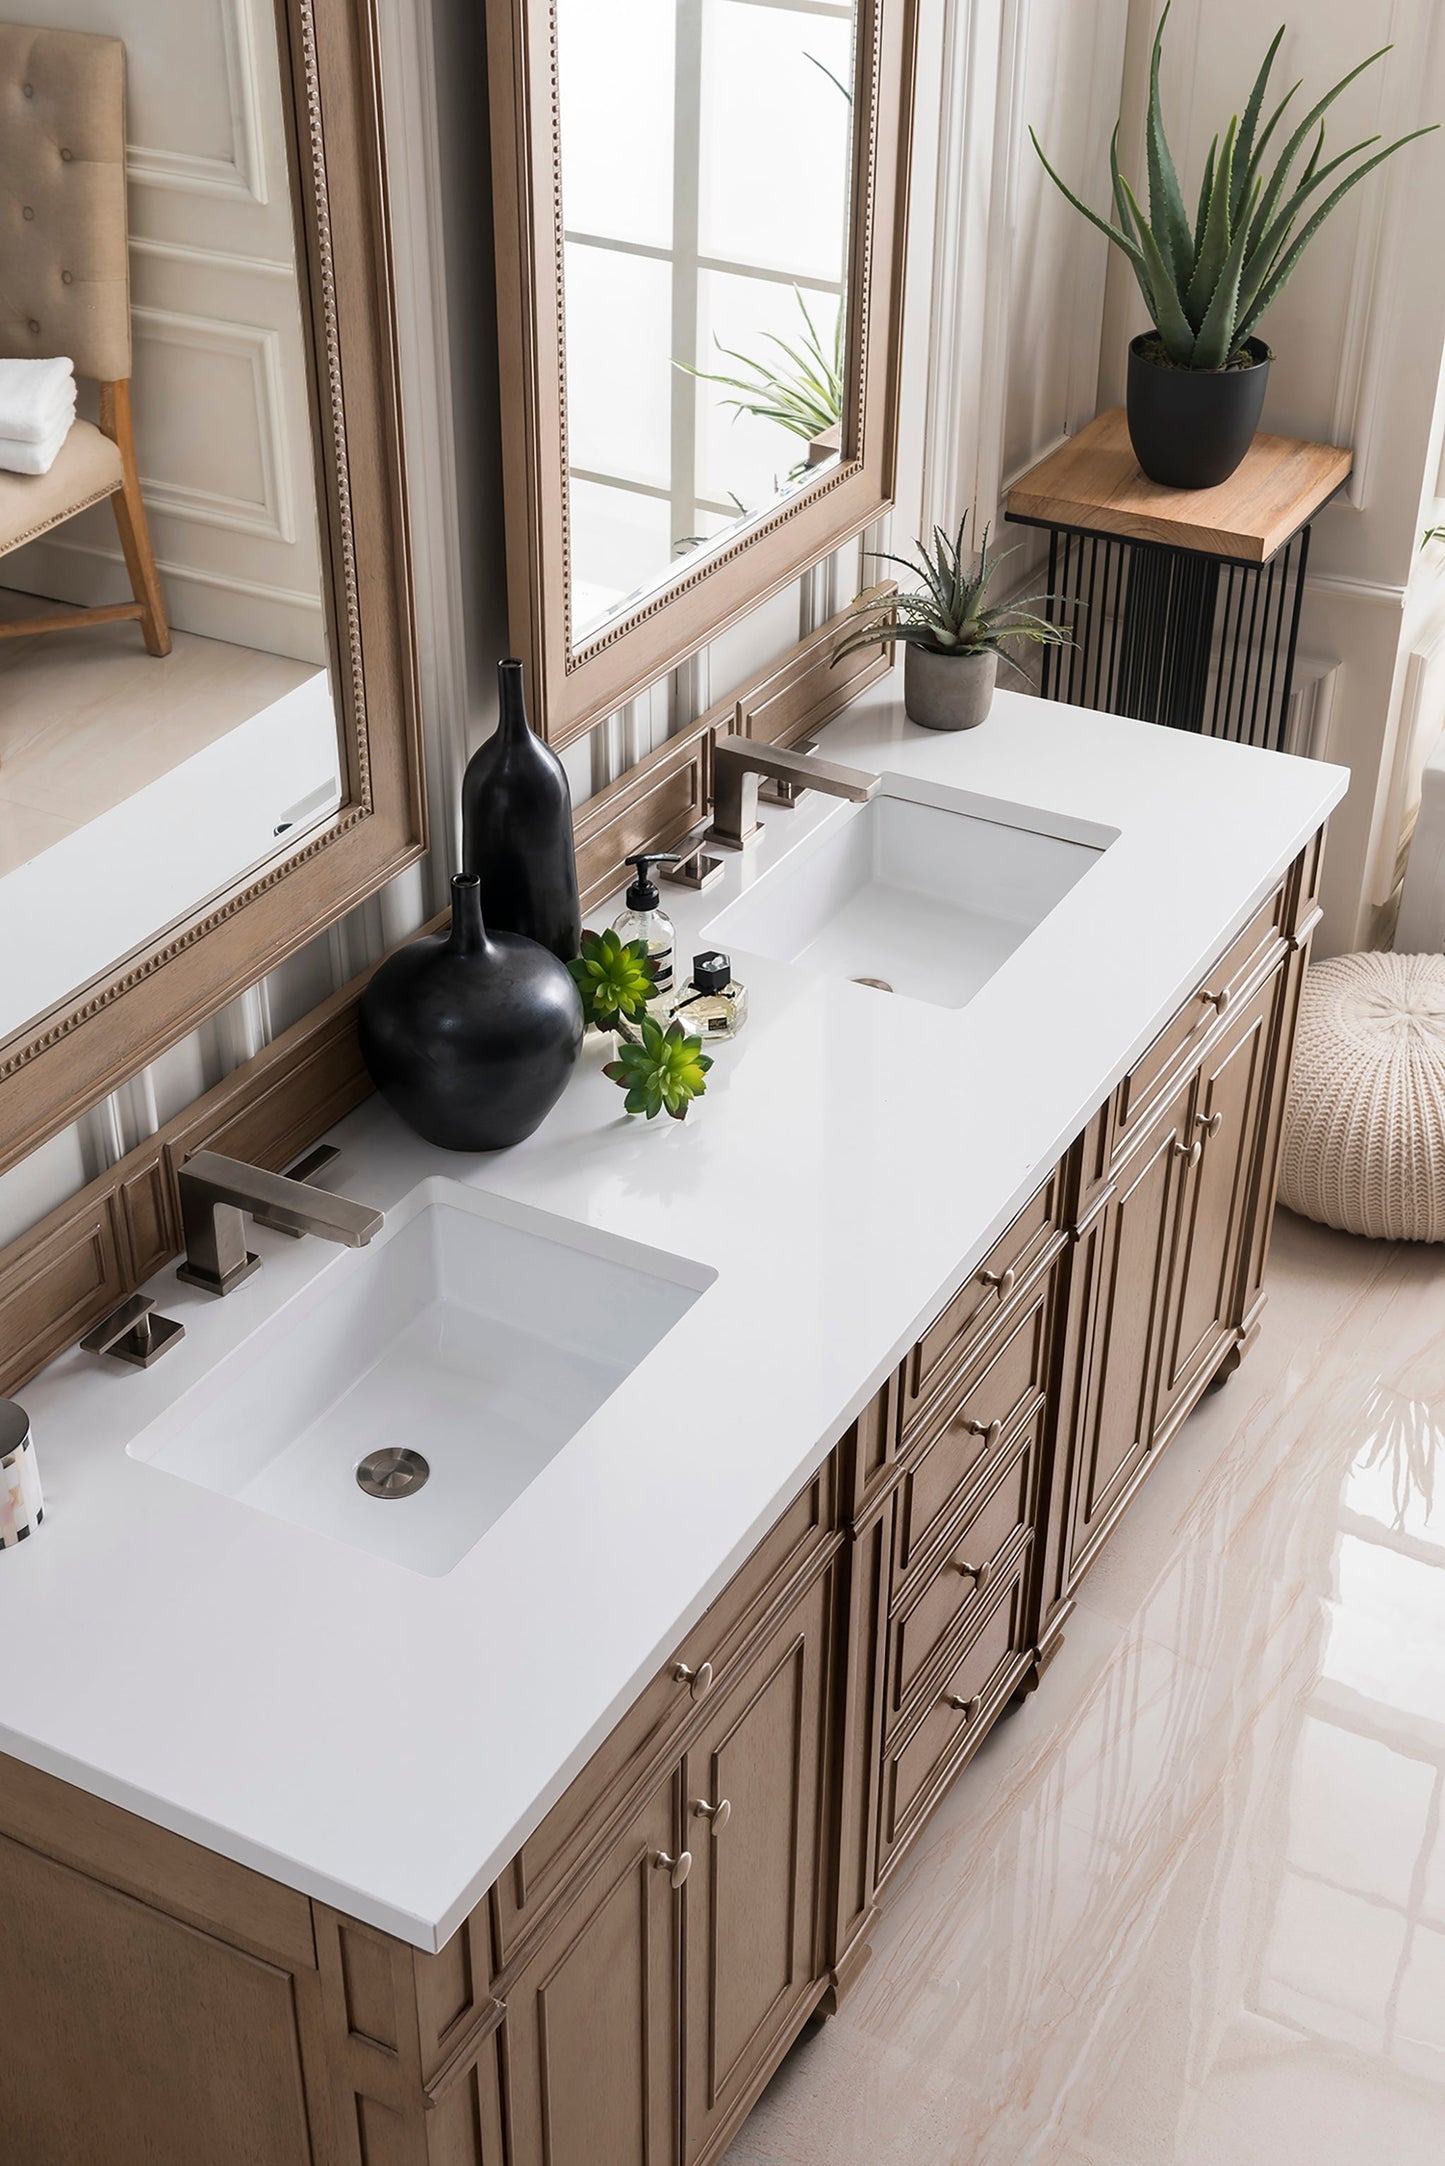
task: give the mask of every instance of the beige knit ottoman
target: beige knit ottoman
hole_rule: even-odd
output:
[[[1309,970],[1303,990],[1298,1040],[1285,1128],[1280,1197],[1291,1209],[1323,1223],[1374,1238],[1445,1242],[1445,956],[1368,953],[1328,959]]]

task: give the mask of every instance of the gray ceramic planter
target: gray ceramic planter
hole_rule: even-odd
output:
[[[980,725],[988,716],[995,687],[998,657],[994,652],[961,656],[938,653],[911,643],[905,649],[904,680],[904,704],[908,717],[922,726],[940,730],[964,730]]]

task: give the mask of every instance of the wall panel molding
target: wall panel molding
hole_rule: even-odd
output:
[[[127,145],[127,176],[134,183],[190,194],[235,197],[264,205],[268,199],[264,145],[261,128],[260,66],[256,45],[255,0],[216,0],[223,29],[227,86],[230,108],[232,147],[230,157],[213,157],[161,146]]]
[[[261,470],[259,498],[254,499],[142,474],[142,485],[149,510],[289,545],[296,540],[296,519],[290,484],[290,461],[281,378],[281,340],[275,329],[138,303],[132,305],[132,323],[139,338],[193,352],[223,355],[240,360],[249,371]]]

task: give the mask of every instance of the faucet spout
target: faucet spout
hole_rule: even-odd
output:
[[[820,759],[789,748],[763,744],[739,734],[726,733],[715,740],[713,769],[714,797],[713,822],[706,839],[729,848],[742,848],[760,828],[757,810],[759,779],[765,777],[861,804],[874,797],[880,785],[880,778],[858,769]]]
[[[205,1290],[224,1295],[260,1265],[247,1251],[244,1214],[263,1214],[267,1224],[278,1229],[317,1236],[352,1248],[366,1245],[382,1227],[385,1215],[371,1207],[215,1152],[202,1150],[189,1157],[179,1171],[179,1184],[186,1258],[177,1276]]]

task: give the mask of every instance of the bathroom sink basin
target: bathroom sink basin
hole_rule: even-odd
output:
[[[1071,835],[1055,832],[1044,816],[956,793],[915,794],[915,786],[886,776],[876,797],[802,841],[708,925],[707,939],[720,948],[802,965],[946,1008],[963,1007],[1099,859],[1114,833],[1082,825]]]
[[[691,1262],[490,1196],[439,1176],[421,1184],[388,1213],[384,1229],[370,1247],[338,1255],[331,1268],[255,1330],[128,1447],[132,1457],[426,1575],[447,1574],[690,1308],[716,1274]]]

